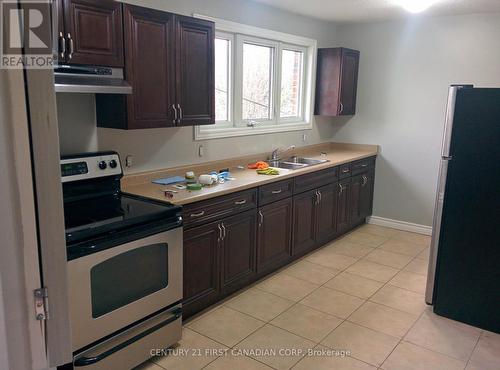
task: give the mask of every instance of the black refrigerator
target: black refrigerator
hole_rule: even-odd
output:
[[[434,218],[426,296],[427,303],[433,305],[433,309],[436,314],[495,332],[500,333],[500,88],[475,88],[470,85],[455,85],[450,87],[447,109]]]

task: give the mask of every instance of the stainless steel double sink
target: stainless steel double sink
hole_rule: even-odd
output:
[[[329,162],[327,159],[319,159],[307,158],[294,156],[288,158],[276,160],[268,160],[267,163],[272,167],[294,170]]]

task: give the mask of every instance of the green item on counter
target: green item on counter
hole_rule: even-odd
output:
[[[199,183],[188,183],[186,186],[187,190],[196,191],[196,190],[200,190],[202,189],[202,185]]]
[[[257,173],[261,175],[279,175],[279,171],[277,169],[273,168],[268,168],[266,169],[260,169],[256,170]]]

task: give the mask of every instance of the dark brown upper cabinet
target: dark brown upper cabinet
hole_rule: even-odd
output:
[[[214,23],[190,17],[176,16],[176,93],[178,121],[177,126],[213,124],[215,120],[214,48]]]
[[[125,78],[132,87],[132,94],[127,96],[96,95],[97,126],[124,129],[138,129],[211,124],[215,123],[214,46],[215,35],[214,22],[177,15],[157,10],[123,4],[125,44]]]
[[[347,116],[354,115],[356,110],[356,103],[359,63],[360,51],[344,48],[324,48],[318,50],[318,62],[316,88],[315,115],[334,116]]]
[[[58,0],[57,6],[58,18],[58,61],[61,63],[118,67],[123,67],[124,63],[123,46],[122,3],[110,0]]]
[[[174,14],[141,7],[126,5],[124,9],[125,55],[126,60],[125,71],[126,78],[132,87],[132,94],[126,97],[126,107],[127,117],[121,122],[127,125],[127,129],[136,129],[175,126],[175,118],[172,108],[175,103],[175,92],[173,82],[175,78],[174,72],[175,58],[173,32],[174,34]]]

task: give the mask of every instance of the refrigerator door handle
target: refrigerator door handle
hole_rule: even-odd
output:
[[[430,252],[425,300],[430,305],[434,303],[433,299],[436,270],[437,258],[439,246],[439,242],[443,208],[447,176],[449,160],[444,159],[440,162],[439,175],[433,221],[432,234]]]
[[[442,158],[451,158],[450,148],[451,144],[454,117],[455,113],[456,100],[458,91],[462,89],[468,89],[473,88],[473,85],[451,85],[449,89],[448,95],[448,99],[446,111],[444,131],[443,137],[442,148]]]
[[[452,137],[453,122],[455,110],[456,97],[459,86],[451,86],[449,89],[444,128],[442,147],[442,157],[449,157],[450,155],[451,135]]]

